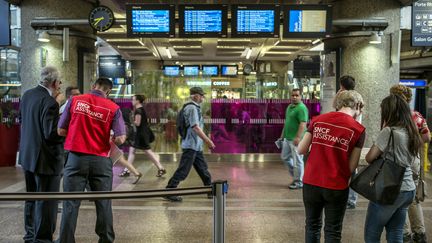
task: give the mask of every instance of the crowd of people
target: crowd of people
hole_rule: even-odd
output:
[[[21,137],[19,161],[24,171],[27,192],[59,192],[60,180],[63,175],[63,192],[74,192],[87,190],[96,191],[112,191],[113,163],[118,161],[126,168],[119,176],[135,175],[134,184],[143,176],[133,165],[136,149],[142,149],[157,168],[157,177],[167,174],[158,157],[151,149],[150,144],[155,138],[149,126],[143,105],[145,98],[141,95],[135,95],[131,101],[134,107],[131,119],[123,114],[119,106],[108,98],[113,86],[109,79],[98,77],[89,93],[80,94],[78,87],[66,88],[66,102],[60,109],[59,96],[62,82],[60,73],[56,67],[44,67],[41,72],[39,83],[35,88],[26,91],[22,97],[20,112],[21,122]],[[341,87],[334,100],[335,111],[317,116],[309,121],[308,110],[302,102],[301,91],[295,88],[291,93],[291,103],[286,110],[284,127],[281,136],[281,157],[292,179],[289,189],[302,189],[305,212],[305,242],[320,242],[323,217],[325,242],[341,242],[344,215],[346,209],[354,209],[356,195],[349,187],[350,179],[355,175],[367,132],[361,121],[364,105],[363,97],[355,89],[355,78],[344,75],[340,80]],[[384,153],[392,153],[395,158],[394,162],[405,168],[400,190],[393,204],[385,204],[370,201],[367,209],[364,233],[364,239],[367,243],[380,242],[382,232],[386,229],[388,242],[426,242],[426,237],[420,197],[416,193],[416,186],[422,178],[422,145],[430,141],[430,133],[425,120],[419,112],[410,110],[409,103],[412,98],[411,89],[401,85],[395,85],[381,103],[381,129],[365,158],[367,163],[372,163]],[[203,117],[200,106],[206,94],[201,87],[191,87],[190,99],[181,110],[185,124],[185,134],[181,141],[182,155],[177,169],[169,180],[166,188],[176,188],[189,174],[192,168],[196,170],[204,185],[210,185],[213,181],[203,154],[204,143],[212,150],[216,145],[203,131]],[[24,214],[25,242],[52,242],[56,226],[58,202],[54,200],[42,201],[26,201]],[[115,238],[111,200],[94,200],[97,214],[95,230],[101,242],[113,242]],[[75,242],[75,232],[81,200],[64,200],[58,242]],[[130,147],[127,161],[119,148],[127,139]],[[183,201],[180,196],[166,196],[166,200],[177,202]],[[395,147],[389,145],[390,136],[395,142]],[[304,163],[304,154],[308,157]]]

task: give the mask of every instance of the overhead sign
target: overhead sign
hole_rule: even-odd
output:
[[[405,80],[400,80],[400,84],[411,87],[423,87],[427,86],[427,81],[422,79],[403,79]]]
[[[412,46],[432,46],[432,0],[418,0],[413,3],[412,12],[412,34],[411,38],[412,42],[411,41]]]
[[[125,77],[126,73],[125,72],[126,67],[125,60],[120,57],[122,56],[116,55],[110,55],[106,56],[99,56],[99,76],[101,77],[114,78],[118,78]]]

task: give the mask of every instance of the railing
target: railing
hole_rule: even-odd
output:
[[[160,189],[136,191],[116,191],[106,192],[102,191],[92,192],[38,192],[16,193],[0,193],[0,201],[17,201],[40,200],[91,200],[114,199],[148,198],[169,196],[188,195],[205,194],[212,193],[213,197],[213,243],[225,243],[225,217],[226,195],[228,191],[228,185],[227,181],[219,180],[212,183],[213,186],[187,188],[165,189]]]

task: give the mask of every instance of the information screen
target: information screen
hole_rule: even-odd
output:
[[[231,21],[232,28],[231,29],[231,37],[270,37],[277,38],[279,37],[280,15],[280,5],[232,5],[231,10],[231,14],[232,18]]]
[[[237,75],[237,66],[235,65],[223,65],[221,69],[221,74],[224,76],[233,76]]]
[[[291,10],[289,14],[290,18],[289,19],[289,32],[326,32],[326,10]]]
[[[163,69],[164,75],[169,76],[178,76],[180,73],[180,67],[178,66],[172,65],[174,66],[164,66],[164,71]]]
[[[7,46],[11,45],[10,30],[10,20],[9,3],[6,1],[0,1],[0,46]]]
[[[199,72],[199,66],[184,66],[184,70],[183,72],[185,76],[198,76]]]
[[[127,33],[128,37],[175,37],[175,5],[160,5],[138,4],[127,4]]]
[[[284,31],[284,38],[296,37],[313,38],[317,38],[324,37],[331,33],[331,5],[284,5],[284,19],[286,20],[283,27]]]
[[[227,27],[227,5],[179,5],[179,33],[180,37],[226,37]]]
[[[218,76],[219,67],[215,65],[211,65],[205,66],[206,65],[202,66],[203,75],[212,76]]]
[[[413,3],[412,10],[412,26],[411,37],[412,43],[411,41],[412,46],[432,46],[432,0],[418,0]]]

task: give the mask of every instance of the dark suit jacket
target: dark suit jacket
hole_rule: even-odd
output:
[[[62,170],[64,162],[64,152],[62,143],[64,139],[57,134],[57,126],[59,119],[59,106],[55,99],[49,95],[49,93],[44,87],[38,86],[25,92],[22,97],[20,106],[21,130],[19,162],[25,170],[35,173],[50,175],[59,175]]]

